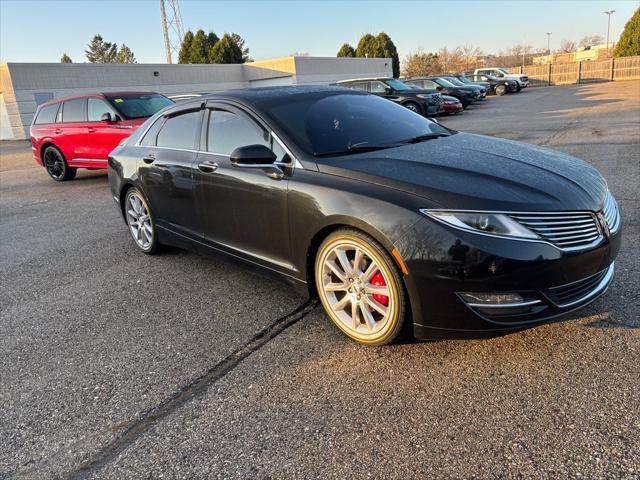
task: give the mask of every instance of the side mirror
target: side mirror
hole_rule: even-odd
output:
[[[436,89],[436,90],[441,91],[445,89],[441,86],[437,86]]]
[[[112,115],[108,112],[104,112],[101,117],[101,121],[106,122],[112,122],[116,120],[110,116]]]
[[[393,93],[393,89],[391,87],[387,86],[385,88],[385,94],[391,94]]]
[[[282,170],[275,162],[277,157],[267,146],[256,144],[236,148],[230,155],[230,161],[233,166],[239,168],[244,168],[263,169],[271,178],[280,179],[285,175]]]

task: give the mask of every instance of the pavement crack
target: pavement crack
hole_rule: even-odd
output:
[[[288,328],[298,322],[313,310],[318,304],[317,299],[310,299],[285,316],[281,317],[262,329],[245,343],[211,368],[204,374],[178,390],[159,404],[146,411],[115,439],[72,471],[66,474],[63,478],[72,479],[80,479],[101,468],[117,457],[122,452],[157,423],[195,398],[205,394],[209,387],[227,375],[241,362]]]

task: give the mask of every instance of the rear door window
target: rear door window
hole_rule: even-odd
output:
[[[55,122],[57,112],[60,105],[57,103],[55,104],[46,106],[41,108],[37,115],[36,120],[35,118],[34,124],[47,124]]]
[[[86,101],[85,97],[80,99],[77,99],[65,101],[63,105],[62,116],[62,122],[68,123],[69,122],[81,122],[85,121],[84,110],[84,106]]]
[[[198,130],[199,121],[201,110],[197,110],[179,114],[171,117],[166,120],[158,133],[156,143],[157,147],[162,147],[180,149],[193,150]]]

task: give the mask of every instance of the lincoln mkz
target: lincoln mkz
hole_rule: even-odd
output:
[[[230,257],[280,276],[311,296],[318,296],[330,320],[348,337],[363,344],[377,345],[391,342],[406,332],[418,338],[457,338],[504,334],[563,317],[599,297],[610,286],[621,239],[621,222],[618,207],[602,176],[591,165],[563,153],[522,143],[453,131],[416,113],[377,96],[340,87],[274,87],[216,93],[184,101],[158,112],[109,155],[110,188],[136,245],[144,253],[156,253],[163,244]]]

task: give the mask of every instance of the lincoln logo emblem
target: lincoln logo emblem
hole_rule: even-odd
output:
[[[609,227],[605,218],[602,212],[599,212],[597,215],[598,220],[601,226],[602,230],[604,234],[607,238],[610,236],[610,232]]]

